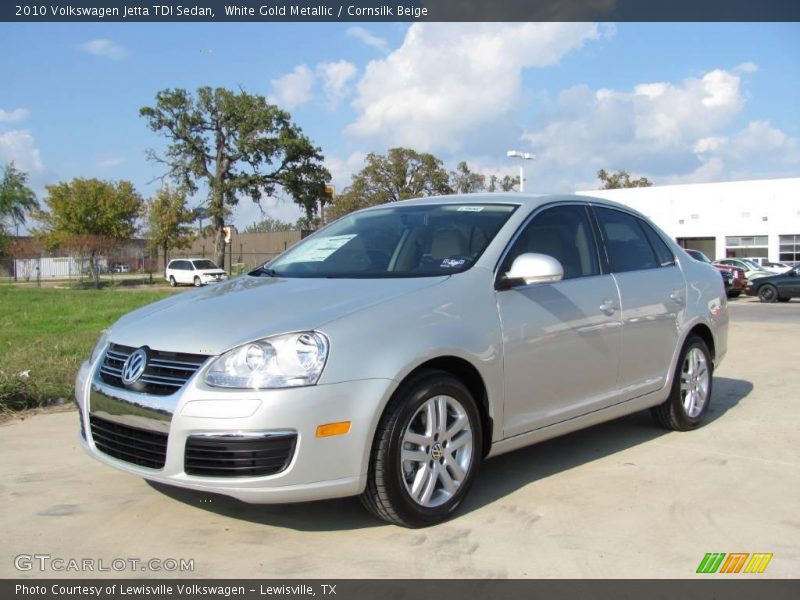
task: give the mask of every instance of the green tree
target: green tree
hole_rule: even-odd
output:
[[[441,160],[428,153],[420,153],[408,148],[391,148],[386,155],[371,153],[366,156],[366,165],[352,177],[351,185],[334,199],[328,214],[333,219],[361,208],[416,197],[452,193],[449,183],[449,177]]]
[[[99,266],[97,258],[102,253],[108,251],[120,242],[130,239],[136,231],[136,222],[142,213],[143,200],[130,182],[124,181],[113,182],[94,179],[77,178],[69,182],[46,186],[47,194],[45,201],[46,209],[36,211],[35,216],[43,225],[36,232],[49,249],[60,247],[77,251],[89,258],[96,285],[99,288]]]
[[[489,184],[486,188],[486,191],[491,192],[508,192],[515,191],[519,184],[520,180],[519,176],[510,176],[506,175],[501,178],[495,175],[491,175],[490,178]]]
[[[653,185],[651,181],[645,177],[641,177],[637,179],[632,179],[629,173],[624,170],[619,170],[611,174],[607,173],[603,168],[597,172],[597,176],[602,184],[601,189],[617,189],[626,188],[649,187]]]
[[[473,193],[485,191],[486,187],[486,176],[478,173],[472,172],[466,162],[464,160],[457,165],[456,170],[450,172],[450,188],[456,193]]]
[[[207,211],[214,237],[215,259],[220,266],[224,266],[225,250],[223,228],[231,207],[237,204],[239,194],[248,196],[256,203],[282,188],[311,216],[316,212],[318,203],[325,199],[325,186],[331,176],[321,163],[323,158],[320,152],[292,121],[288,113],[268,103],[263,96],[232,92],[223,88],[200,87],[195,96],[183,89],[168,89],[157,92],[155,106],[140,108],[140,115],[145,118],[150,129],[167,137],[169,143],[163,156],[150,151],[150,158],[168,167],[165,176],[171,177],[194,194],[203,183],[208,189]]]
[[[4,166],[2,181],[0,181],[0,253],[5,248],[10,229],[15,226],[24,224],[26,216],[39,207],[35,194],[27,185],[28,174],[16,168],[13,162]]]
[[[295,225],[291,223],[269,217],[266,218],[252,224],[245,228],[244,233],[261,233],[274,232],[291,231],[296,229]]]
[[[153,198],[147,202],[146,210],[149,244],[152,250],[157,252],[163,249],[164,261],[164,269],[167,265],[169,250],[188,247],[192,242],[194,238],[190,224],[195,219],[195,213],[187,207],[187,195],[185,190],[164,185]]]

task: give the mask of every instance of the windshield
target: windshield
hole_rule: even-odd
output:
[[[442,276],[465,271],[472,266],[515,209],[515,206],[498,204],[447,204],[441,205],[393,206],[353,214],[345,217],[296,246],[252,274],[288,277],[326,277],[349,278],[410,277]]]
[[[196,260],[192,262],[197,270],[220,269],[215,263],[210,260]]]

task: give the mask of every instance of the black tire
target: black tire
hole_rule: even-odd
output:
[[[738,298],[741,294],[741,291],[728,291],[726,296],[730,299]]]
[[[764,284],[759,288],[758,293],[758,297],[761,302],[766,303],[770,303],[777,302],[779,298],[778,290],[774,285],[770,284]]]
[[[710,405],[713,388],[713,363],[707,345],[703,339],[694,335],[690,335],[685,342],[677,363],[669,396],[663,403],[650,410],[657,424],[664,428],[677,431],[687,431],[697,428],[704,420]],[[708,374],[708,381],[706,397],[699,414],[690,415],[685,407],[682,386],[682,377],[686,368],[687,357],[695,348],[703,354]]]
[[[790,300],[790,298],[778,298],[778,301],[783,303],[791,301]]]
[[[482,433],[480,417],[475,401],[467,388],[462,382],[446,372],[428,370],[420,373],[401,385],[386,408],[377,429],[372,448],[366,488],[360,497],[362,504],[377,517],[394,524],[413,528],[429,526],[443,521],[450,517],[461,503],[471,486],[482,458]],[[404,464],[400,458],[405,432],[414,419],[418,410],[429,400],[442,394],[458,401],[466,414],[472,436],[471,461],[461,482],[448,500],[437,506],[423,506],[412,497],[406,486]],[[435,485],[440,487],[440,481],[437,477]]]
[[[195,276],[193,281],[193,285],[196,287],[201,287],[202,283],[200,278],[198,277],[200,276]]]
[[[170,276],[169,279],[169,285],[172,287],[176,287],[177,285],[177,283],[174,277],[175,276]]]

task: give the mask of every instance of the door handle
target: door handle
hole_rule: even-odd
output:
[[[682,290],[675,288],[670,294],[670,299],[677,304],[682,305],[685,303],[684,295]]]
[[[612,301],[608,299],[604,299],[598,308],[604,313],[610,315],[614,313],[618,308],[616,304]]]

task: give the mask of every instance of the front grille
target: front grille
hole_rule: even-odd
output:
[[[252,477],[272,475],[285,470],[291,462],[294,453],[297,434],[282,434],[262,437],[191,436],[186,441],[184,471],[190,475],[217,477]]]
[[[97,449],[106,454],[115,458],[141,466],[156,469],[162,469],[165,463],[168,434],[136,428],[103,419],[94,415],[90,415],[90,425],[92,438]]]
[[[206,361],[207,357],[203,355],[148,350],[147,366],[138,381],[128,387],[124,385],[121,378],[123,366],[126,360],[136,348],[115,344],[111,344],[106,352],[103,362],[100,368],[100,378],[106,383],[114,387],[128,389],[156,395],[169,395],[174,393],[184,385],[188,380],[202,365]]]

